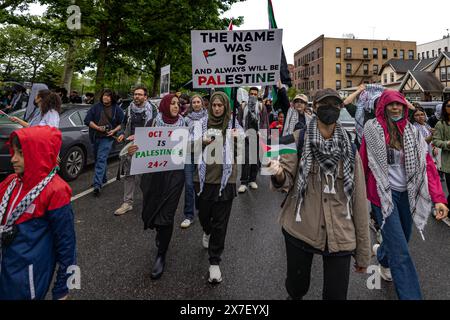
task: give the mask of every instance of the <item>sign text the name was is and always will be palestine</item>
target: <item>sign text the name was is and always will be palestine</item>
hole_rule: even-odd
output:
[[[210,88],[265,85],[275,85],[280,78],[280,66],[282,46],[282,29],[264,30],[224,31],[191,30],[193,88]]]

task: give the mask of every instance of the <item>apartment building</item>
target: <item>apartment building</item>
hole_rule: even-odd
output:
[[[294,86],[299,90],[303,92],[311,98],[315,95],[316,91],[323,88],[332,88],[338,90],[357,86],[363,83],[372,83],[380,81],[379,73],[382,67],[388,60],[393,59],[414,60],[416,56],[416,42],[412,42],[388,40],[373,40],[348,38],[329,38],[322,35],[317,38],[294,54],[294,65],[295,69],[293,81]]]

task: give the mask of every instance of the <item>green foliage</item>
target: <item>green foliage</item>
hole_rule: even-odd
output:
[[[77,48],[75,62],[75,72],[81,73],[87,70],[96,69],[95,78],[83,75],[84,80],[75,79],[74,85],[79,90],[80,82],[94,80],[97,91],[106,86],[125,92],[140,79],[151,88],[153,93],[159,92],[160,67],[171,64],[171,89],[176,90],[191,79],[191,62],[190,31],[196,29],[207,29],[224,30],[228,25],[230,20],[221,18],[222,14],[231,8],[231,4],[244,0],[140,0],[133,1],[113,0],[20,0],[5,0],[0,3],[0,23],[15,24],[42,34],[49,44],[59,46],[57,52],[63,54],[72,40],[76,38]],[[67,26],[68,15],[67,8],[73,4],[80,6],[81,14],[81,30],[70,30]],[[49,74],[46,80],[55,82],[58,69],[55,65],[48,65],[44,60],[40,66],[35,78],[46,79],[38,73],[45,69]],[[43,17],[30,16],[26,11],[30,3],[38,3],[48,7]],[[5,62],[5,40],[0,38],[0,60]],[[233,20],[234,25],[241,25],[243,18],[239,17]],[[19,68],[17,72],[22,74],[23,70]]]

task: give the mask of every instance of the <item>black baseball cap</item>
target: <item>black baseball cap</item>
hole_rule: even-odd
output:
[[[330,88],[326,88],[328,89],[322,89],[317,91],[314,98],[314,104],[315,104],[327,98],[334,98],[340,102],[338,103],[343,103],[343,101],[338,92]]]

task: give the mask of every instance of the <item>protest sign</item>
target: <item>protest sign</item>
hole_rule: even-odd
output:
[[[166,95],[170,93],[170,65],[168,65],[161,68],[160,88],[160,97],[164,97]]]
[[[209,88],[275,85],[280,78],[280,66],[282,46],[282,29],[272,29],[268,30],[222,31],[191,30],[193,88]]]
[[[147,173],[151,173],[184,169],[185,159],[187,149],[188,137],[188,128],[150,127],[143,127],[141,128],[136,128],[135,135],[135,143],[138,147],[138,151],[133,155],[130,174],[133,175]]]

